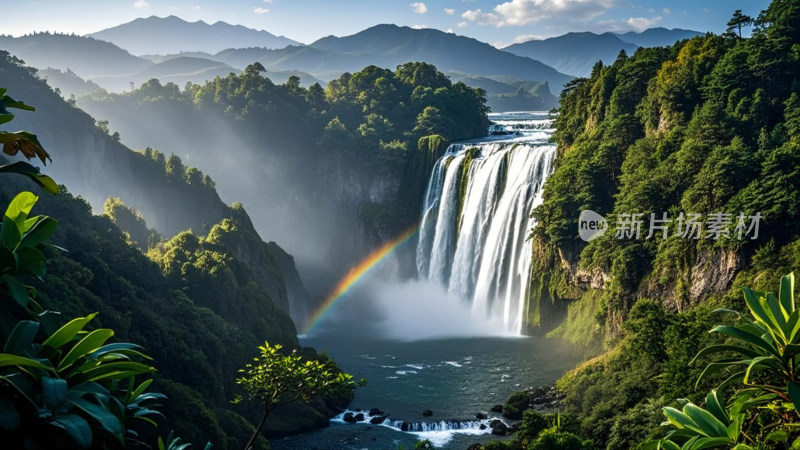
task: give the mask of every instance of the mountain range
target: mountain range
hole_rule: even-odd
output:
[[[162,17],[152,16],[147,18],[142,18],[88,35],[88,36],[113,43],[137,55],[174,53],[189,51],[200,51],[210,53],[216,53],[228,48],[249,47],[281,48],[291,45],[301,44],[283,36],[277,36],[263,30],[256,30],[219,21],[213,24],[209,24],[202,21],[188,22],[175,16]]]
[[[548,109],[554,106],[562,86],[575,76],[586,76],[597,61],[612,63],[622,49],[631,54],[640,46],[666,45],[701,33],[687,30],[660,28],[621,34],[570,33],[554,38],[517,44],[501,49],[471,38],[433,29],[417,29],[387,24],[377,25],[352,35],[343,37],[329,36],[306,45],[266,32],[223,23],[188,22],[174,16],[162,18],[151,16],[100,31],[87,36],[40,33],[20,37],[0,36],[0,48],[24,60],[28,65],[42,69],[70,70],[73,75],[95,83],[108,91],[120,92],[140,85],[153,78],[183,86],[188,82],[197,83],[238,73],[251,63],[260,62],[267,70],[267,76],[280,84],[293,75],[299,76],[304,85],[328,82],[346,72],[357,72],[369,64],[392,69],[409,61],[422,61],[433,64],[441,71],[455,75],[456,79],[487,89],[489,106],[496,111],[512,105],[517,109]],[[77,83],[75,77],[65,78],[50,70],[47,80],[65,94],[83,95],[88,84]]]

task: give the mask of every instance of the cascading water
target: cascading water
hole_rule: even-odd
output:
[[[552,133],[552,121],[547,113],[508,113],[489,116],[495,124],[489,131],[494,134],[478,140],[451,144],[443,157],[436,162],[425,194],[417,255],[417,266],[420,278],[431,280],[447,287],[449,293],[469,303],[474,316],[485,317],[497,325],[499,334],[521,334],[524,321],[528,281],[530,274],[532,251],[529,235],[536,222],[529,215],[540,202],[543,184],[551,172],[556,148],[549,140]]]

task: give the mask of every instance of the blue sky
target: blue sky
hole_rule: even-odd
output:
[[[130,21],[138,17],[175,15],[190,21],[202,20],[211,23],[219,20],[267,31],[306,43],[331,34],[339,36],[352,34],[379,23],[435,28],[475,38],[499,46],[536,38],[550,37],[573,31],[637,31],[651,27],[683,28],[720,33],[734,10],[739,9],[753,16],[769,4],[769,0],[688,0],[666,1],[586,0],[350,0],[344,1],[322,0],[85,0],[75,1],[53,0],[3,0],[1,34],[19,35],[35,31],[55,31],[85,34]]]

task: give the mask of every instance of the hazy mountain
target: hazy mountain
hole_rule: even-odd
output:
[[[558,99],[551,93],[548,83],[518,80],[508,80],[503,77],[480,77],[459,72],[449,72],[447,74],[453,82],[463,82],[472,87],[477,87],[486,90],[487,104],[494,112],[507,111],[536,110],[550,110],[558,105]]]
[[[624,41],[617,35],[610,33],[597,34],[588,32],[570,33],[557,37],[541,40],[534,40],[509,46],[503,49],[508,52],[538,60],[551,66],[561,72],[576,76],[584,77],[589,75],[593,66],[597,61],[601,60],[606,64],[612,63],[623,48],[630,56],[635,52],[637,45]]]
[[[147,18],[140,18],[127,23],[90,34],[89,36],[111,42],[136,54],[158,54],[177,53],[183,51],[200,51],[210,53],[216,53],[227,48],[240,48],[253,46],[271,48],[281,48],[299,43],[283,36],[276,36],[264,30],[255,30],[239,25],[233,25],[220,21],[210,25],[202,21],[188,22],[175,16],[170,16],[163,18],[152,16]]]
[[[648,29],[641,32],[614,33],[624,41],[643,47],[670,46],[677,41],[705,34],[696,31],[683,29],[668,29],[661,27]]]
[[[159,63],[153,64],[142,71],[135,74],[122,76],[96,77],[93,80],[108,90],[118,92],[130,89],[131,81],[137,87],[151,79],[157,78],[164,84],[172,82],[182,87],[188,82],[201,83],[219,76],[224,77],[231,73],[237,73],[241,72],[227,64],[202,58],[179,56]]]
[[[102,88],[92,81],[83,79],[69,69],[62,71],[58,69],[48,68],[36,72],[39,77],[46,80],[48,84],[54,88],[58,88],[64,97],[68,97],[73,94],[77,97],[91,93]]]
[[[228,49],[216,54],[215,58],[241,69],[258,60],[269,71],[297,70],[309,73],[320,78],[323,72],[329,75],[323,79],[329,80],[337,77],[344,72],[354,72],[370,64],[369,58],[350,55],[345,55],[306,46],[290,46],[282,49],[274,50],[259,48]]]
[[[60,69],[70,69],[82,78],[86,79],[98,76],[124,75],[139,72],[153,63],[135,56],[122,49],[110,43],[91,38],[64,34],[37,33],[31,35],[15,38],[7,36],[0,36],[0,48],[25,61],[27,65],[39,68],[53,67]]]
[[[242,68],[255,61],[262,63],[267,70],[298,70],[309,73],[320,79],[329,80],[344,72],[356,72],[369,65],[393,69],[397,66],[410,61],[423,61],[434,65],[443,72],[456,71],[484,77],[489,76],[504,75],[520,79],[548,82],[552,89],[558,92],[571,77],[562,73],[540,62],[499,50],[488,44],[469,38],[431,29],[420,30],[392,25],[379,25],[350,36],[323,38],[307,46],[292,46],[277,50],[255,48],[241,49],[229,49],[219,53],[215,57],[235,67]]]
[[[367,63],[392,68],[400,64],[411,61],[424,61],[432,64],[442,71],[459,71],[481,76],[503,75],[549,83],[553,90],[560,91],[563,84],[569,81],[570,77],[541,62],[502,51],[486,43],[470,38],[432,29],[415,29],[390,25],[377,25],[356,34],[344,37],[325,37],[309,45],[313,48],[338,53],[359,62],[361,67]]]
[[[202,58],[212,60],[217,60],[214,55],[209,53],[203,52],[178,52],[180,53],[166,54],[147,54],[139,55],[139,57],[146,59],[154,63],[158,63],[163,62],[169,59],[180,57],[187,57]]]

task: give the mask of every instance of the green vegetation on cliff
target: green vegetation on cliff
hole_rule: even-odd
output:
[[[265,76],[264,67],[257,63],[248,66],[241,74],[218,77],[203,84],[188,84],[182,89],[174,84],[151,80],[135,90],[121,95],[101,93],[79,99],[79,106],[110,121],[110,128],[119,132],[124,143],[142,148],[148,145],[177,152],[215,178],[223,195],[245,202],[260,231],[285,242],[303,235],[304,259],[325,260],[327,269],[348,266],[341,261],[356,260],[372,247],[392,237],[418,220],[420,205],[430,170],[449,142],[481,136],[488,126],[485,92],[451,80],[428,63],[406,63],[393,70],[370,66],[354,73],[345,73],[322,88],[319,84],[303,87],[295,76],[279,86]],[[325,224],[325,233],[320,233],[320,224]]]
[[[36,257],[30,266],[34,276],[24,280],[32,285],[39,311],[58,311],[65,317],[98,317],[91,323],[137,345],[134,349],[145,348],[158,370],[153,386],[169,398],[160,409],[167,418],[156,420],[164,432],[173,429],[185,440],[197,443],[211,441],[218,448],[239,449],[253,433],[254,427],[245,417],[257,417],[249,407],[229,403],[240,390],[235,383],[236,370],[249,360],[251,351],[265,338],[301,353],[305,359],[318,360],[314,349],[300,349],[289,314],[289,302],[284,273],[296,284],[292,259],[275,244],[262,242],[241,205],[225,208],[228,217],[210,229],[204,238],[187,231],[165,242],[160,242],[139,213],[115,198],[106,203],[106,215],[94,216],[87,201],[72,196],[62,187],[59,195],[41,197],[36,209],[58,219],[59,226],[48,227],[52,244],[68,251],[62,252],[45,249],[25,250],[25,255]],[[164,186],[163,197],[179,198],[197,191],[219,201],[212,181],[194,168],[185,168],[177,157],[165,159],[162,154],[149,149],[138,157],[153,165],[153,184]],[[273,415],[266,428],[268,434],[280,435],[325,425],[332,411],[325,400],[314,399],[312,406],[300,405]],[[3,132],[3,138],[14,137],[9,143],[28,157],[47,155],[35,145],[36,135]],[[31,187],[32,183],[12,176],[0,186],[0,204],[8,204],[17,192]],[[16,299],[17,285],[9,280],[5,269],[20,263],[3,257],[3,286],[7,285]],[[30,165],[29,177],[45,188],[56,187],[49,178],[44,178]],[[17,432],[13,420],[4,423],[15,433],[30,432],[29,427]],[[3,226],[3,235],[11,235],[11,226]],[[4,367],[20,363],[5,358]],[[36,228],[38,223],[32,219],[24,226]],[[266,442],[261,438],[255,447],[266,448]],[[42,325],[48,334],[55,329],[50,325]],[[319,358],[327,366],[333,366],[328,358]],[[331,402],[348,401],[349,394]],[[150,246],[149,257],[141,252]],[[20,162],[2,168],[19,167]],[[6,351],[17,351],[7,344]],[[65,372],[61,378],[75,376]],[[126,228],[124,233],[113,223]]]
[[[544,313],[563,314],[559,320],[534,323],[540,326],[565,321],[551,334],[566,337],[602,354],[563,377],[557,385],[566,394],[565,409],[580,418],[579,434],[608,449],[631,449],[650,437],[664,435],[656,429],[663,418],[660,407],[672,405],[680,396],[702,405],[709,389],[725,379],[723,375],[695,384],[707,361],[705,356],[689,364],[700,349],[723,339],[707,331],[727,318],[711,311],[721,307],[747,311],[740,292],[745,285],[764,292],[782,275],[799,267],[800,230],[795,225],[800,218],[800,115],[800,3],[776,0],[756,19],[752,37],[743,39],[736,33],[697,37],[666,48],[638,49],[633,56],[622,54],[610,66],[596,65],[588,78],[574,80],[563,91],[555,136],[558,146],[557,168],[545,187],[543,204],[533,213],[540,223],[534,231],[534,262],[529,321]],[[697,213],[707,225],[716,217],[728,218],[721,228],[728,238],[713,239],[710,228],[703,228],[700,239],[685,238],[678,234],[680,214]],[[577,237],[578,218],[582,210],[592,210],[606,217],[609,227],[605,234],[587,243]],[[643,214],[641,238],[617,238],[625,214]],[[758,234],[737,235],[737,216],[741,213],[751,217],[760,214]],[[659,218],[668,213],[668,238],[663,239],[660,229],[648,240],[651,213]],[[763,448],[781,448],[785,441],[784,436]],[[796,422],[797,416],[786,417],[785,422]]]

